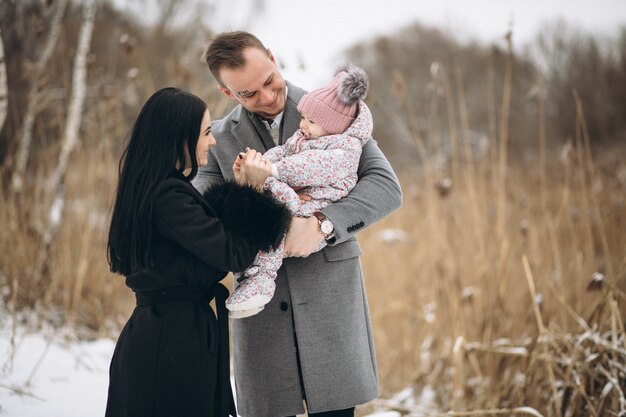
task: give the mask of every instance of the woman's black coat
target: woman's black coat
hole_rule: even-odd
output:
[[[106,417],[182,416],[225,417],[234,411],[229,378],[227,319],[223,303],[228,291],[218,282],[230,271],[242,271],[250,264],[259,250],[266,250],[278,244],[284,235],[290,218],[288,211],[269,197],[234,183],[226,183],[210,190],[202,197],[184,177],[175,174],[161,185],[155,197],[152,245],[154,266],[147,271],[128,276],[125,283],[137,294],[137,306],[122,331],[115,349],[110,370],[110,381]],[[216,298],[219,321],[208,304],[211,298]]]

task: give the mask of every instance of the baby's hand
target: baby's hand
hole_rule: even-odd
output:
[[[261,153],[249,148],[246,148],[246,153],[240,153],[233,165],[233,172],[238,183],[242,184],[246,183],[251,186],[260,190],[261,190],[267,177],[270,175],[272,165],[270,161],[263,158]]]

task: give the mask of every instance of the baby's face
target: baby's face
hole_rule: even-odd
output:
[[[326,133],[321,126],[317,124],[312,120],[311,120],[304,114],[302,114],[300,124],[299,126],[306,138],[309,139],[316,137],[324,136]]]

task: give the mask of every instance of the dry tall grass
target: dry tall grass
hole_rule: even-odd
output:
[[[500,415],[541,413],[548,416],[615,415],[626,412],[626,335],[623,324],[626,282],[626,167],[623,144],[600,150],[598,159],[593,160],[581,102],[572,97],[578,104],[577,125],[572,128],[574,140],[557,153],[546,151],[544,134],[527,146],[536,148],[537,160],[509,162],[507,157],[506,88],[503,89],[501,134],[483,157],[477,157],[462,134],[470,126],[449,126],[453,140],[451,158],[445,164],[435,164],[426,155],[416,128],[412,133],[425,162],[403,177],[405,200],[402,210],[361,235],[369,300],[371,304],[381,376],[386,396],[406,386],[434,390],[435,399],[430,405],[416,404],[414,396],[381,404],[414,415],[443,415],[439,410],[457,410],[448,415]],[[463,122],[464,101],[461,95],[448,95],[448,111],[459,112]],[[462,79],[455,80],[462,94]],[[540,132],[546,131],[540,118]]]
[[[626,281],[624,192],[626,184],[617,182],[614,169],[626,173],[626,165],[614,155],[607,156],[606,168],[612,166],[611,175],[594,176],[591,188],[583,186],[584,169],[579,169],[576,152],[570,152],[564,162],[557,159],[547,171],[546,185],[540,187],[539,167],[509,168],[505,232],[499,236],[494,219],[497,201],[491,192],[492,168],[487,161],[476,165],[477,188],[482,191],[475,206],[465,182],[467,173],[461,164],[459,177],[450,178],[446,169],[434,169],[404,178],[405,202],[402,210],[365,233],[361,240],[365,254],[363,260],[374,325],[381,378],[386,395],[414,383],[417,388],[432,387],[437,393],[438,405],[444,409],[468,409],[531,405],[542,411],[555,410],[546,366],[553,365],[559,401],[579,383],[598,404],[602,378],[596,366],[604,360],[623,362],[626,358],[625,335],[623,324]],[[536,290],[531,293],[524,264],[527,257]],[[613,363],[603,368],[616,370],[624,390],[624,368]],[[611,254],[605,255],[600,235],[603,227]],[[589,193],[594,193],[601,206],[593,207]],[[545,328],[543,337],[536,321],[539,316]],[[447,188],[444,179],[451,180],[451,188]],[[594,381],[584,381],[590,372]],[[610,398],[619,398],[616,391]]]
[[[121,139],[127,135],[128,127],[118,123],[123,106],[115,99],[91,100],[83,120],[85,131],[94,133],[83,135],[82,140],[72,157],[64,185],[65,204],[61,213],[60,228],[52,243],[49,256],[40,270],[34,261],[45,240],[45,226],[54,201],[48,178],[57,160],[60,144],[56,143],[39,150],[34,159],[40,163],[28,169],[26,187],[18,200],[6,188],[1,196],[4,203],[0,213],[0,222],[7,232],[0,236],[0,249],[2,259],[0,283],[11,285],[11,301],[6,305],[12,310],[31,309],[39,313],[39,320],[49,321],[57,325],[74,324],[101,331],[116,332],[122,319],[118,314],[127,312],[131,294],[126,294],[122,279],[108,272],[105,250],[108,218],[116,181]],[[2,172],[2,178],[10,178],[9,173]]]

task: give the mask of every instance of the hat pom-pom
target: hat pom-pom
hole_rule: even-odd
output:
[[[338,73],[345,72],[346,74],[340,83],[337,90],[338,97],[345,105],[351,105],[358,102],[366,97],[369,86],[369,82],[367,74],[362,68],[353,65],[349,65],[338,72]]]

